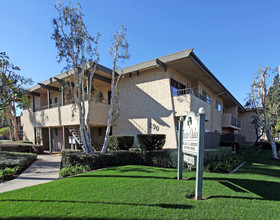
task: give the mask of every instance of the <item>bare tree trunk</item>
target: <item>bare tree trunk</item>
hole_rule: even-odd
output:
[[[114,49],[114,53],[113,68],[112,74],[111,89],[111,94],[110,107],[108,119],[107,127],[105,135],[104,142],[102,147],[101,154],[104,154],[106,152],[107,148],[110,131],[111,127],[112,115],[114,104],[115,85],[115,73],[117,57],[117,53],[119,44],[119,42],[115,45]]]
[[[15,102],[11,102],[11,119],[13,127],[13,140],[18,141],[19,141],[18,133],[17,124],[16,117],[16,113]]]
[[[272,154],[274,159],[278,159],[279,161],[279,156],[278,156],[276,144],[273,138],[272,137],[271,133],[270,124],[267,114],[265,107],[263,111],[264,115],[266,129],[266,133],[268,141],[271,145],[272,149]]]

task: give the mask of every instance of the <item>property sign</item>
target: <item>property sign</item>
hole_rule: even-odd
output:
[[[186,154],[184,154],[184,162],[186,162],[190,164],[195,165],[195,156],[191,156]]]
[[[198,149],[198,134],[199,130],[198,125],[198,119],[194,112],[190,112],[186,117],[184,121],[183,128],[183,145],[182,147],[183,153],[194,155],[197,155]]]
[[[205,117],[205,111],[203,107],[201,107],[198,112],[198,116],[195,115],[194,112],[190,112],[184,120],[182,116],[179,122],[178,145],[178,174],[177,179],[180,180],[182,179],[183,158],[185,162],[195,165],[196,162],[196,175],[195,198],[197,200],[201,200],[202,198],[203,169],[204,153]]]

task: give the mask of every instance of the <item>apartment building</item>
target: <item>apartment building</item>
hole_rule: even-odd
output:
[[[243,125],[241,118],[248,123],[250,116],[242,106],[222,84],[207,68],[194,53],[193,49],[189,49],[118,70],[120,77],[118,89],[120,99],[119,108],[119,114],[112,127],[112,135],[162,134],[166,134],[165,148],[177,148],[177,128],[179,117],[187,115],[189,111],[197,112],[200,106],[206,109],[206,121],[207,143],[208,147],[218,146],[221,139],[231,135],[239,138],[243,143],[248,136],[248,141],[253,141],[253,130],[247,123],[246,130],[242,129]],[[24,110],[22,118],[24,139],[33,141],[38,137],[42,137],[45,146],[55,151],[59,151],[65,148],[71,148],[71,138],[77,136],[79,123],[77,114],[72,115],[73,104],[60,88],[61,82],[67,80],[73,83],[73,73],[70,71],[51,78],[35,86],[30,89],[31,108]],[[102,103],[93,102],[92,111],[90,115],[90,121],[92,128],[92,139],[94,147],[99,150],[102,145],[108,117],[110,94],[111,70],[99,64],[93,84],[94,90],[93,98],[97,92],[101,92],[105,98]]]

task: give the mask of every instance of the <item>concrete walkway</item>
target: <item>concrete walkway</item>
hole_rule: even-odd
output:
[[[17,189],[24,188],[29,186],[36,185],[49,182],[58,179],[59,175],[61,156],[56,154],[42,154],[37,156],[37,161],[36,161],[18,177],[16,179],[2,183],[0,185],[0,193],[10,191]]]

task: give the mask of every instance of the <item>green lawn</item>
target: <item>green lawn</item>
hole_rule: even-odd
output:
[[[280,162],[271,160],[271,151],[262,151],[257,155],[247,159],[247,163],[236,173],[231,175],[225,174],[204,173],[204,186],[203,195],[206,199],[202,201],[195,201],[185,197],[194,191],[195,183],[195,173],[185,171],[183,175],[184,181],[176,181],[176,170],[141,166],[129,166],[110,168],[52,182],[6,193],[0,194],[0,218],[66,218],[111,219],[280,219]]]

